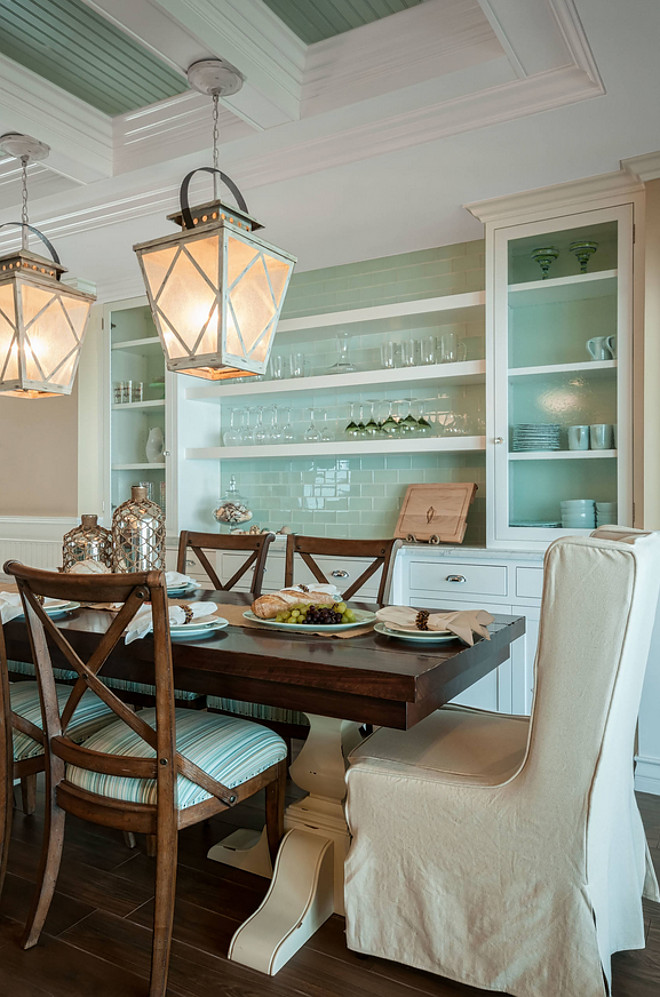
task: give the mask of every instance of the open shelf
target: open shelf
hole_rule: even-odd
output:
[[[360,387],[378,387],[402,383],[416,387],[461,385],[485,383],[485,360],[470,361],[403,368],[358,371],[341,375],[331,374],[255,382],[251,379],[237,383],[217,383],[211,386],[188,388],[186,392],[187,399],[222,403],[230,399],[249,394],[251,396],[305,391],[338,390],[348,392]]]
[[[146,400],[139,402],[123,403],[113,404],[112,407],[113,411],[138,410],[155,410],[165,410],[165,402],[163,398],[159,400]]]
[[[157,463],[149,463],[146,462],[142,463],[126,463],[112,464],[112,470],[147,470],[164,469],[166,466],[165,462]]]
[[[508,454],[510,460],[563,460],[567,459],[572,460],[615,458],[617,457],[617,449],[609,449],[607,450],[587,450],[579,451],[575,450],[541,451],[511,452]]]
[[[354,455],[393,455],[397,454],[481,451],[485,450],[485,436],[454,436],[456,437],[406,438],[386,440],[334,441],[327,442],[279,444],[258,446],[252,445],[225,447],[187,448],[186,459],[196,460],[207,459],[221,459],[226,460],[256,458],[329,456],[338,458]],[[152,468],[157,465],[144,465]],[[143,465],[135,465],[136,469]]]
[[[156,345],[160,346],[160,341],[159,337],[150,336],[148,337],[120,342],[112,343],[111,348],[113,350],[123,350],[139,348],[147,346]]]

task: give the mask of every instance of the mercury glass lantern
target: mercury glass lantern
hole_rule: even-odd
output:
[[[166,356],[168,370],[214,380],[265,373],[277,325],[296,257],[262,240],[255,232],[263,226],[248,214],[246,202],[236,184],[217,168],[218,98],[240,89],[242,76],[222,60],[204,60],[191,66],[187,74],[192,86],[213,97],[214,130],[213,167],[199,167],[184,178],[180,193],[180,211],[167,217],[181,226],[182,231],[134,246],[143,275],[152,315]],[[212,174],[214,183],[214,200],[190,209],[188,195],[191,178],[200,171]],[[218,178],[229,188],[239,207],[231,207],[217,198]]]
[[[166,533],[164,517],[160,507],[154,502],[148,499],[146,487],[134,485],[131,490],[131,498],[117,507],[113,514],[112,523],[112,563],[114,572],[140,572],[165,568],[165,549]]]
[[[63,536],[63,571],[68,572],[77,563],[87,560],[95,561],[111,570],[112,566],[112,538],[111,531],[99,525],[96,515],[82,515],[80,524]]]
[[[3,224],[20,227],[22,234],[21,248],[0,258],[0,393],[27,398],[45,397],[70,394],[77,371],[84,335],[95,296],[62,283],[61,276],[66,272],[52,244],[39,230],[28,224],[27,205],[27,164],[31,161],[45,158],[49,150],[47,146],[28,136],[12,134],[0,137],[0,151],[19,157],[22,165],[23,195],[22,221]],[[28,248],[28,231],[39,237],[51,254],[52,260],[30,252]]]

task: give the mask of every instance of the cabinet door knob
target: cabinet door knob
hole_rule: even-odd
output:
[[[345,570],[341,569],[335,569],[331,572],[331,576],[337,578],[345,578],[349,577],[349,573]]]
[[[499,436],[495,437],[493,442],[497,445],[501,445],[504,441],[503,437]]]
[[[446,576],[446,581],[452,583],[465,583],[467,580],[465,576],[460,574],[453,574]]]
[[[165,457],[167,457],[171,455],[171,451],[166,449],[162,451],[162,455]]]

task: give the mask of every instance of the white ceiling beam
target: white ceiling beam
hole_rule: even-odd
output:
[[[183,74],[192,62],[215,56],[224,58],[235,66],[247,79],[240,92],[222,102],[257,130],[269,128],[299,118],[301,93],[306,46],[259,0],[139,0],[84,0],[88,5]]]
[[[19,132],[32,135],[52,147],[47,163],[49,168],[81,183],[88,183],[111,175],[113,166],[112,124],[111,118],[22,66],[4,57],[0,62],[0,133]]]

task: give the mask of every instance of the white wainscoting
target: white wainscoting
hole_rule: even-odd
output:
[[[0,517],[0,575],[2,566],[8,559],[15,559],[32,566],[53,571],[62,565],[62,537],[79,522],[77,518],[61,517]]]

